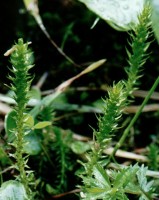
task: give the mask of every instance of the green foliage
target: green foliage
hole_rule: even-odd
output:
[[[43,151],[40,153],[44,152],[48,160],[51,165],[51,167],[55,168],[56,175],[55,173],[54,176],[56,177],[53,177],[52,186],[48,183],[46,181],[46,191],[50,194],[57,194],[66,190],[67,186],[67,172],[71,170],[72,168],[72,163],[70,160],[70,150],[69,146],[71,143],[72,139],[72,135],[70,131],[63,132],[62,129],[54,125],[53,127],[51,126],[42,127],[44,130],[44,132],[39,132],[40,135],[41,133],[41,144]],[[37,126],[46,125],[46,121],[48,126],[49,121],[53,121],[53,125],[54,123],[54,110],[52,106],[45,106],[41,111],[37,117],[38,120],[42,120],[43,121],[38,123],[34,126],[38,131]],[[42,159],[41,160],[42,165],[45,165],[46,159],[46,158]],[[51,160],[54,159],[54,162]]]
[[[120,120],[123,110],[126,105],[126,94],[123,83],[121,82],[118,83],[113,85],[113,86],[108,92],[108,98],[105,100],[104,101],[105,104],[104,109],[104,115],[99,117],[98,120],[98,125],[99,129],[98,132],[95,133],[97,141],[99,144],[104,143],[107,141],[105,140],[112,138],[114,131],[118,129],[118,121]]]
[[[74,153],[78,154],[82,154],[89,150],[91,147],[92,146],[88,143],[87,143],[80,141],[74,141],[71,145],[71,149]]]
[[[146,53],[147,50],[150,44],[149,40],[148,40],[151,34],[150,29],[150,24],[151,26],[150,20],[150,16],[151,10],[150,6],[145,6],[142,13],[138,18],[139,20],[139,24],[133,28],[133,32],[130,33],[130,40],[129,44],[131,48],[131,51],[127,50],[128,57],[128,61],[129,67],[125,68],[126,72],[128,76],[128,80],[125,81],[125,85],[129,96],[130,95],[131,95],[134,90],[136,89],[136,85],[138,85],[138,80],[142,75],[141,71],[143,70],[142,66],[144,65],[148,56]]]
[[[25,130],[25,121],[26,117],[25,114],[27,110],[26,111],[26,106],[29,99],[28,93],[30,88],[31,80],[32,80],[30,76],[28,71],[33,67],[31,56],[32,58],[32,53],[28,48],[28,43],[24,44],[22,39],[19,39],[17,44],[16,44],[11,48],[13,48],[13,52],[11,53],[11,57],[10,61],[13,67],[9,70],[14,74],[9,76],[9,78],[12,82],[10,89],[15,92],[13,97],[16,103],[16,105],[14,109],[15,113],[14,119],[16,124],[15,130],[14,128],[13,130],[15,135],[15,139],[12,144],[15,148],[16,150],[14,154],[12,155],[16,160],[15,167],[19,172],[19,177],[17,177],[19,181],[23,184],[28,196],[28,199],[32,199],[32,193],[29,187],[29,183],[31,180],[32,175],[31,174],[32,172],[25,169],[27,166],[27,157],[23,156],[24,152],[24,143],[25,145],[24,137],[27,133]]]
[[[148,148],[148,152],[149,162],[149,167],[153,170],[158,170],[159,169],[158,165],[159,161],[159,149],[157,145],[152,143]]]
[[[128,200],[128,195],[129,193],[139,195],[140,199],[147,200],[152,198],[149,193],[151,191],[152,187],[152,182],[147,183],[146,174],[146,170],[147,169],[142,166],[141,168],[137,165],[126,167],[118,171],[111,171],[108,173],[105,171],[101,165],[98,164],[93,167],[92,178],[88,177],[83,177],[83,181],[85,185],[85,186],[82,193],[81,194],[82,198],[87,199],[85,200],[90,199],[94,200],[98,199],[111,200],[119,200],[123,199]]]
[[[12,82],[9,87],[14,93],[13,97],[16,103],[14,109],[6,118],[5,124],[6,130],[9,135],[9,141],[13,143],[10,144],[15,148],[15,154],[10,154],[16,161],[13,167],[20,172],[16,177],[16,179],[20,182],[16,184],[22,184],[26,193],[27,199],[33,199],[34,194],[29,186],[33,184],[33,174],[32,170],[27,170],[28,166],[27,164],[28,160],[28,155],[25,153],[30,153],[30,147],[27,151],[29,141],[28,134],[31,130],[43,128],[51,124],[48,122],[40,122],[34,125],[34,121],[33,117],[27,114],[27,105],[29,98],[29,92],[32,79],[28,71],[33,67],[32,62],[33,62],[32,57],[32,53],[28,47],[28,43],[24,43],[22,39],[19,39],[17,43],[13,46],[9,53],[11,53],[10,61],[12,65],[11,71],[12,75],[9,75],[9,78]],[[35,142],[30,143],[32,145],[36,145],[31,153],[33,154],[38,151],[40,151],[36,149],[39,147],[36,143],[37,140],[33,140]],[[2,184],[1,194],[5,193],[5,188],[4,190]],[[8,183],[6,188],[10,188],[10,184],[9,186]],[[19,194],[20,196],[20,189]],[[13,197],[16,198],[20,197]]]
[[[148,169],[143,167],[145,166],[141,166],[139,171],[137,173],[137,177],[140,188],[141,193],[140,198],[141,199],[152,199],[152,194],[151,196],[152,190],[152,186],[153,182],[154,181],[148,182],[146,176],[146,170]]]
[[[120,31],[124,31],[132,29],[132,27],[138,23],[138,19],[137,16],[142,10],[144,6],[145,2],[145,0],[135,0],[130,2],[129,0],[125,0],[125,1],[120,0],[117,2],[114,0],[111,1],[107,0],[78,0],[81,2],[85,4],[89,9],[95,13],[104,20],[115,29]]]
[[[11,180],[9,181],[8,181],[2,184],[1,188],[0,189],[0,200],[16,200],[14,199],[20,200],[24,200],[28,199],[25,188],[24,189],[24,185],[19,182]]]
[[[25,114],[25,120],[24,118],[25,124],[25,130],[27,134],[25,134],[23,138],[24,140],[24,152],[30,155],[37,155],[41,150],[40,138],[39,137],[35,131],[32,131],[35,129],[34,124],[34,120],[32,116],[28,114]],[[16,129],[16,123],[14,119],[16,115],[16,113],[13,109],[12,111],[8,113],[5,117],[5,129],[7,136],[7,141],[10,143],[14,141],[16,137],[13,131],[14,130]],[[50,124],[50,122],[44,122],[44,125]]]
[[[159,2],[156,0],[152,0],[150,1],[152,8],[152,25],[153,31],[158,42],[159,42],[159,37],[158,33],[159,29],[158,21],[159,7]]]
[[[151,200],[158,196],[158,180],[154,181],[154,177],[158,176],[158,159],[159,149],[156,142],[148,147],[148,157],[124,151],[120,152],[119,148],[124,144],[124,148],[131,151],[134,144],[130,148],[126,140],[129,135],[131,129],[134,138],[137,131],[135,127],[131,128],[137,120],[147,102],[159,83],[159,76],[156,80],[140,107],[132,119],[126,119],[125,110],[131,104],[134,92],[139,86],[140,77],[144,75],[143,66],[147,60],[148,56],[147,50],[151,42],[151,15],[152,11],[149,4],[143,4],[144,0],[137,5],[138,0],[132,2],[126,1],[119,1],[117,5],[129,7],[127,12],[124,11],[124,7],[119,7],[119,14],[112,12],[113,6],[109,10],[111,3],[106,6],[104,0],[98,1],[94,0],[90,1],[86,1],[80,0],[92,10],[96,9],[95,13],[99,15],[96,11],[100,11],[104,8],[108,10],[106,19],[111,26],[118,30],[124,30],[131,29],[130,35],[129,46],[126,50],[128,57],[127,61],[128,65],[125,69],[127,76],[125,79],[117,82],[114,80],[112,86],[105,86],[100,79],[98,82],[101,86],[100,90],[107,89],[107,95],[102,100],[103,107],[99,109],[95,106],[73,104],[74,98],[68,98],[70,94],[74,96],[78,90],[84,90],[84,97],[78,94],[76,97],[81,102],[85,101],[89,96],[88,88],[68,88],[73,82],[82,76],[91,72],[106,62],[105,58],[91,64],[76,75],[63,82],[57,87],[49,93],[49,91],[41,92],[39,84],[30,89],[33,78],[29,71],[33,66],[33,55],[28,46],[31,43],[24,43],[21,38],[5,55],[11,55],[11,60],[12,67],[10,70],[9,80],[11,81],[9,88],[13,94],[14,101],[8,101],[13,104],[13,110],[6,115],[4,123],[5,127],[5,133],[1,140],[0,152],[1,164],[1,177],[0,200],[10,199],[24,200],[58,198],[80,192],[80,196],[74,194],[73,199],[77,199],[96,200],[100,199],[107,200],[127,200],[132,199],[147,200]],[[90,137],[85,137],[87,130],[80,125],[82,121],[86,123],[82,113],[97,112],[97,127],[93,129],[93,142]],[[67,43],[70,36],[75,38],[74,32],[76,28],[76,22],[69,22],[69,24],[63,27],[65,34],[60,48],[56,48],[70,63],[75,64],[63,51],[63,47],[67,48]],[[37,1],[31,0],[25,0],[25,5],[27,9],[37,21],[47,36],[47,31],[46,31],[39,13]],[[54,17],[50,15],[48,19],[56,19],[61,20],[57,10]],[[97,80],[96,74],[94,74],[92,91],[97,90],[94,86],[94,76]],[[75,124],[81,135],[73,131]],[[61,4],[66,5],[70,1],[62,0]],[[131,162],[131,156],[136,156],[136,161]],[[63,70],[69,66],[62,62]],[[91,51],[89,45],[86,48],[87,53]],[[79,68],[71,69],[73,73],[79,70]],[[95,126],[94,121],[90,119],[93,127]],[[124,21],[122,17],[124,15],[128,21]],[[109,21],[108,17],[116,16]],[[80,189],[74,190],[77,184]],[[140,6],[142,12],[137,13]],[[148,165],[151,170],[156,170],[156,172],[148,170]],[[57,76],[61,81],[63,76]],[[93,97],[89,102],[95,99],[93,92]],[[50,37],[49,41],[55,43]],[[120,155],[122,159],[115,158]],[[12,180],[14,175],[17,180]],[[122,48],[118,44],[116,48]],[[60,70],[60,64],[56,70]],[[80,119],[77,126],[77,118]],[[123,159],[130,155],[129,159]],[[48,15],[44,12],[44,16]],[[131,10],[131,5],[134,5]],[[131,16],[134,16],[132,21]],[[53,73],[56,72],[53,68]],[[70,115],[73,120],[70,120]]]
[[[140,167],[136,165],[132,167],[123,168],[117,172],[113,170],[109,175],[105,170],[105,165],[107,166],[111,160],[107,159],[103,160],[102,153],[104,149],[108,147],[108,143],[115,133],[118,128],[118,122],[122,115],[124,109],[128,103],[128,96],[133,94],[132,93],[135,89],[136,83],[140,76],[139,73],[141,70],[141,66],[145,63],[145,59],[146,51],[149,45],[146,41],[150,35],[149,32],[150,7],[146,5],[142,13],[139,17],[139,23],[134,29],[135,35],[131,34],[131,44],[132,54],[127,51],[128,55],[128,62],[130,66],[126,71],[128,76],[128,80],[123,82],[119,82],[112,87],[108,92],[108,98],[105,100],[104,115],[98,118],[98,132],[94,131],[95,133],[95,138],[94,145],[91,152],[87,155],[87,163],[81,163],[84,167],[85,171],[81,177],[83,181],[82,191],[81,196],[85,199],[90,199],[94,200],[99,199],[108,200],[106,199],[118,200],[122,199],[129,200],[127,193],[132,194],[139,196],[139,199],[146,199],[144,200],[152,199],[151,190],[152,182],[147,183],[146,174],[146,168]],[[110,158],[112,158],[116,152],[118,148],[122,145],[126,137],[129,132],[125,131],[119,141],[115,147],[113,152]],[[103,162],[103,165],[99,164]]]
[[[67,180],[66,182],[67,173],[72,167],[72,165],[70,159],[70,150],[68,146],[70,144],[72,137],[71,133],[67,133],[67,135],[63,135],[61,130],[57,127],[54,127],[53,132],[54,130],[55,138],[55,143],[53,144],[53,148],[55,152],[56,156],[56,167],[58,171],[57,176],[57,181],[56,181],[58,193],[59,192],[65,191],[65,190],[67,187]]]

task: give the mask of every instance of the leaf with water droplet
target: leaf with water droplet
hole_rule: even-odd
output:
[[[36,133],[32,131],[33,132],[29,132],[31,133],[27,135],[24,137],[25,144],[24,142],[24,152],[30,155],[38,155],[41,151],[42,150],[41,145],[40,137]]]
[[[111,26],[115,29],[121,31],[126,31],[132,29],[138,22],[138,16],[142,11],[144,7],[146,0],[132,0],[134,1],[126,0],[78,0],[81,2],[85,4],[88,8],[89,9],[95,13],[100,17],[103,19]]]
[[[12,200],[11,199],[23,200],[28,199],[26,193],[25,189],[22,183],[18,182],[19,181],[9,180],[11,181],[7,181],[3,183],[0,189],[0,200],[10,200],[8,199]]]
[[[152,19],[152,25],[153,31],[158,42],[159,44],[159,0],[151,0],[152,12],[151,21]]]

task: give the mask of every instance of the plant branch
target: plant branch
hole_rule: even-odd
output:
[[[110,157],[110,158],[114,157],[118,149],[121,147],[125,140],[128,135],[131,128],[137,120],[143,109],[146,104],[150,98],[152,94],[155,90],[159,83],[159,76],[155,81],[148,94],[139,108],[138,112],[135,113],[137,114],[135,114],[127,128],[125,130],[122,136],[119,141],[116,145],[111,156]]]

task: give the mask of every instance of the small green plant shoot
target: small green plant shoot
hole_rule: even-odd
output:
[[[51,38],[43,24],[43,22],[39,12],[38,1],[32,0],[23,0],[25,7],[34,18],[44,33],[59,53],[63,55],[70,65],[76,66],[75,71],[80,69],[80,72],[58,85],[54,90],[42,92],[40,87],[32,85],[35,75],[32,75],[35,57],[31,48],[31,42],[25,42],[21,37],[15,43],[4,55],[10,57],[10,63],[8,79],[9,83],[5,84],[9,93],[5,96],[0,94],[0,100],[6,101],[9,105],[9,109],[4,118],[4,133],[1,134],[0,147],[0,200],[26,200],[75,199],[94,200],[155,200],[159,199],[159,145],[159,140],[156,134],[151,135],[153,141],[143,149],[137,149],[142,155],[133,151],[135,142],[129,141],[140,135],[140,128],[135,128],[140,122],[140,118],[148,102],[155,91],[159,84],[159,76],[155,77],[151,87],[146,94],[138,109],[131,115],[128,111],[135,99],[135,92],[139,91],[142,80],[145,74],[144,67],[151,55],[149,49],[154,39],[159,40],[159,1],[155,0],[136,0],[132,1],[112,0],[76,0],[77,5],[84,5],[83,10],[86,6],[96,18],[100,18],[108,23],[114,30],[128,32],[127,44],[125,49],[126,55],[126,66],[122,69],[124,74],[124,78],[118,81],[114,80],[104,91],[106,96],[101,98],[100,104],[100,108],[94,104],[88,105],[81,105],[88,98],[87,88],[81,87],[75,89],[70,87],[76,80],[89,75],[100,66],[107,63],[107,59],[101,59],[92,63],[86,67],[77,64],[69,57],[62,50]],[[93,112],[96,123],[88,124],[92,133],[88,136],[83,134],[87,131],[82,128],[81,124],[85,122],[83,113],[87,114]],[[74,91],[78,92],[84,90],[80,97],[79,92],[76,96],[82,103],[74,104]],[[62,1],[64,7],[73,1]],[[70,30],[74,31],[72,23]],[[54,18],[60,20],[55,14]],[[51,16],[47,12],[46,17]],[[86,51],[89,52],[89,44]],[[93,86],[92,91],[97,90]],[[80,134],[76,133],[80,128]],[[66,67],[61,66],[64,71]],[[159,117],[157,111],[155,116]],[[118,45],[113,45],[118,49]],[[60,66],[56,71],[60,70]]]

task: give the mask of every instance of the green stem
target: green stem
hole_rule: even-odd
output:
[[[123,133],[123,134],[119,141],[116,145],[111,156],[110,155],[110,159],[109,161],[114,157],[118,149],[121,147],[125,140],[128,135],[131,128],[137,120],[143,109],[146,104],[150,98],[152,94],[155,90],[159,83],[159,75],[158,77],[151,88],[148,94],[141,105],[136,113],[132,119],[130,123]]]
[[[47,151],[45,146],[42,144],[41,145],[41,146],[45,155],[53,168],[54,168],[54,164],[51,159]]]
[[[12,64],[12,68],[9,70],[11,71],[13,75],[9,75],[9,79],[12,81],[11,86],[8,87],[14,92],[14,99],[16,102],[15,109],[14,107],[15,114],[14,121],[15,119],[16,127],[14,128],[15,136],[15,142],[14,140],[15,152],[14,157],[16,160],[15,166],[18,171],[19,171],[19,175],[17,177],[18,181],[20,181],[24,186],[26,190],[28,200],[32,199],[32,192],[30,188],[31,176],[32,171],[26,170],[28,168],[27,163],[27,156],[24,156],[24,148],[25,142],[24,138],[26,133],[25,128],[25,114],[27,110],[26,106],[29,99],[29,95],[28,94],[30,89],[30,85],[32,80],[30,75],[28,71],[33,67],[32,58],[31,60],[32,53],[28,48],[28,43],[24,44],[23,39],[18,39],[18,43],[16,43],[13,47],[13,51],[12,51],[10,60]]]
[[[19,109],[19,115],[17,119],[17,143],[16,154],[16,158],[18,169],[20,173],[20,179],[22,183],[23,183],[27,193],[27,194],[31,193],[29,191],[29,184],[27,180],[27,177],[25,169],[25,164],[23,156],[23,152],[24,134],[23,125],[24,121],[23,123],[24,116],[23,109],[20,110],[20,107]]]

